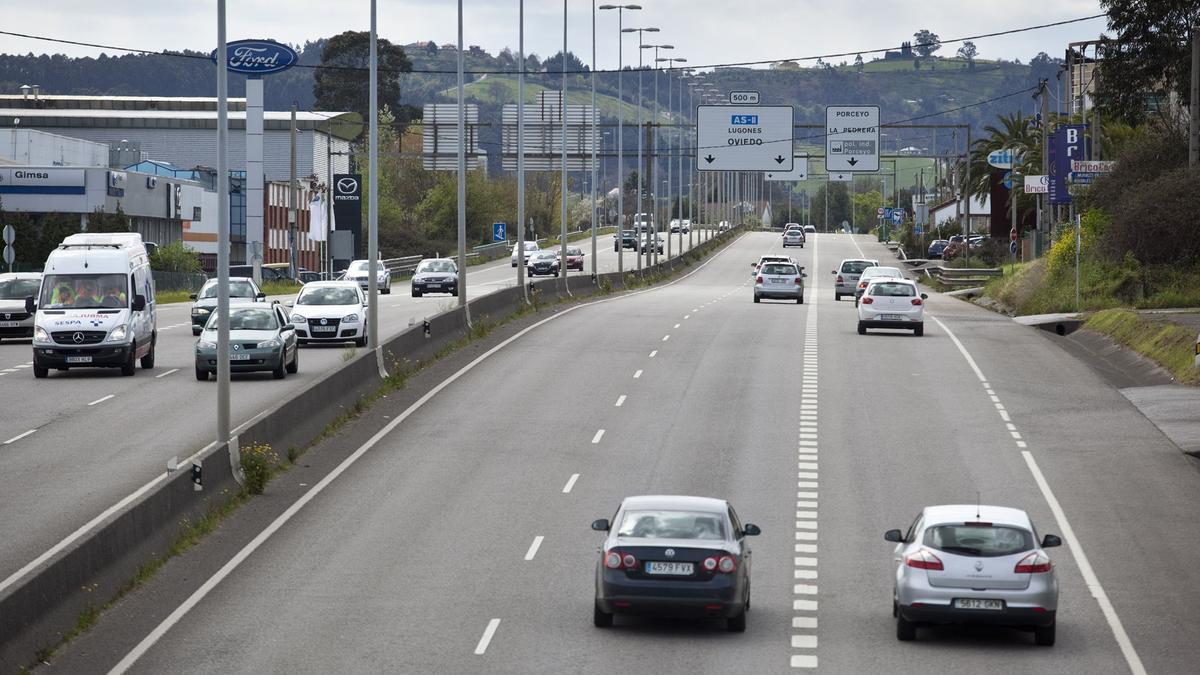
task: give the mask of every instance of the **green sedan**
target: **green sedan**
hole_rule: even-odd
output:
[[[296,373],[298,369],[298,350],[295,330],[285,307],[276,303],[269,306],[258,305],[233,305],[229,309],[230,372],[270,371],[276,379],[283,379],[287,373]],[[206,381],[210,373],[215,375],[217,368],[217,317],[214,312],[206,324],[196,343],[195,352],[195,374],[197,380]]]

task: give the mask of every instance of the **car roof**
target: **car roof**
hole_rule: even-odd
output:
[[[841,260],[841,264],[845,264],[847,262],[867,262],[872,263],[877,266],[879,261],[875,259],[859,258],[849,258]]]
[[[722,499],[692,496],[674,495],[644,495],[626,497],[621,504],[624,509],[653,510],[687,510],[717,513],[725,513],[729,503]]]
[[[446,262],[455,263],[455,260],[452,258],[447,258],[444,257],[440,258],[425,258],[420,261],[421,264],[428,262],[438,261],[442,261]]]
[[[870,285],[890,283],[902,283],[916,287],[916,282],[907,278],[899,277],[882,276],[880,277],[868,277],[868,284]]]
[[[956,522],[966,522],[981,521],[1016,526],[1032,530],[1032,524],[1030,518],[1023,510],[1015,508],[987,505],[953,504],[951,505],[938,505],[925,507],[923,511],[926,526]]]
[[[348,280],[321,280],[319,281],[313,281],[303,285],[306,287],[332,287],[359,288],[359,284],[357,282]]]

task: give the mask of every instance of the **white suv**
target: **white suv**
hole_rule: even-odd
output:
[[[865,335],[868,329],[883,328],[913,330],[915,336],[923,336],[923,302],[928,296],[919,292],[916,283],[908,280],[892,278],[875,278],[870,281],[858,305],[858,334]]]

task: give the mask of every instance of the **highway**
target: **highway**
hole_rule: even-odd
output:
[[[0,418],[0,531],[0,583],[59,541],[166,469],[167,460],[186,457],[215,439],[215,381],[197,382],[193,375],[195,338],[190,329],[190,302],[159,306],[157,321],[159,333],[155,368],[123,378],[116,369],[83,369],[60,373],[52,370],[49,379],[35,380],[30,366],[32,358],[29,340],[0,342],[0,389],[4,413]],[[298,373],[278,382],[266,373],[234,374],[231,392],[233,425],[238,425],[343,364],[356,351],[352,344],[302,346]],[[412,323],[456,306],[458,299],[446,294],[411,297],[408,283],[396,281],[390,295],[380,295],[379,334],[385,339],[404,330]],[[468,298],[516,284],[516,272],[507,257],[468,270]],[[598,272],[617,271],[617,259],[611,235],[597,238]],[[627,250],[622,261],[626,270],[636,268],[637,257]],[[590,241],[573,242],[590,255]],[[585,256],[585,270],[590,271],[590,260]]]
[[[857,336],[852,301],[833,302],[830,272],[843,257],[892,255],[866,236],[819,235],[804,250],[789,250],[809,271],[806,304],[751,301],[749,263],[779,247],[779,234],[749,233],[677,283],[561,312],[481,361],[340,466],[336,477],[277,489],[301,500],[248,532],[233,529],[116,606],[94,631],[63,649],[54,667],[69,672],[312,672],[823,672],[1190,673],[1200,661],[1200,576],[1194,514],[1200,506],[1200,478],[1194,465],[1112,387],[1054,343],[1056,338],[976,307],[931,292],[924,338],[890,331]],[[923,505],[976,501],[1027,509],[1041,533],[1061,534],[1067,545],[1050,551],[1062,585],[1057,646],[1037,648],[1027,633],[983,628],[924,629],[915,643],[898,643],[891,613],[892,549],[882,532],[908,526]],[[764,532],[754,543],[753,604],[745,634],[727,633],[718,622],[622,619],[610,630],[591,626],[592,580],[600,536],[587,527],[594,518],[610,517],[623,496],[655,492],[723,496]]]

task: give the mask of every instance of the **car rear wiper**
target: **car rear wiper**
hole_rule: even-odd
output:
[[[977,548],[957,546],[945,546],[940,549],[947,552],[960,553],[971,555],[980,555],[981,550]]]

